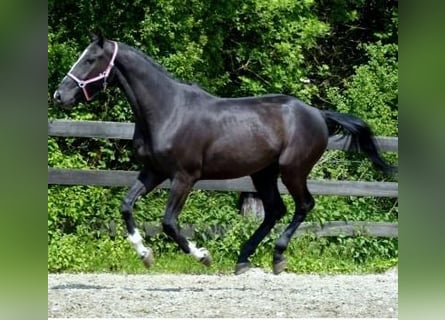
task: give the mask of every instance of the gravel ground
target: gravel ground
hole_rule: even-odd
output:
[[[393,269],[383,274],[355,275],[302,275],[291,273],[283,273],[277,276],[259,269],[252,269],[241,275],[181,275],[161,274],[139,275],[105,274],[48,274],[48,318],[81,318],[94,317],[147,318],[224,317],[239,318],[250,317],[254,318],[265,317],[281,318],[292,317],[337,317],[398,318],[398,280],[397,269]]]

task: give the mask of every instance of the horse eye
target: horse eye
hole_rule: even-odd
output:
[[[86,58],[86,62],[89,64],[93,64],[93,63],[95,59],[91,58],[87,59]]]

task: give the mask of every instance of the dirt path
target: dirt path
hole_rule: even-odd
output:
[[[166,275],[162,274],[140,275],[94,274],[48,274],[48,317],[60,318],[85,317],[154,317],[158,318],[177,317],[230,317],[234,318],[253,317],[272,317],[276,318],[293,317],[339,317],[398,318],[398,299],[397,270],[391,270],[383,274],[375,275],[338,275],[334,276],[304,275],[285,273],[276,276],[258,269],[253,269],[242,275]]]

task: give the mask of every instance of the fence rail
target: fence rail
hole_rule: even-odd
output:
[[[111,170],[96,170],[74,169],[48,168],[48,184],[69,185],[83,185],[106,186],[131,186],[139,172],[133,171]],[[314,194],[319,195],[359,196],[391,197],[398,197],[398,184],[394,182],[372,182],[350,181],[331,181],[309,180],[308,185],[309,190]],[[242,177],[244,178],[221,180],[203,180],[199,181],[195,184],[194,189],[207,190],[234,191],[245,192],[255,192],[255,189],[249,177]],[[288,190],[281,181],[278,182],[280,193],[287,194]],[[168,180],[158,186],[161,188],[169,188],[170,184]]]
[[[48,135],[52,136],[69,137],[103,138],[112,139],[117,139],[132,140],[134,129],[134,123],[112,122],[103,121],[59,120],[48,120]],[[382,152],[398,152],[398,137],[376,137],[376,141]],[[339,135],[336,135],[329,138],[328,150],[346,150],[348,140]]]
[[[48,120],[48,136],[117,139],[132,140],[134,129],[134,123],[128,123],[97,121]],[[48,185],[84,185],[107,186],[131,186],[138,173],[134,171],[52,168],[48,166]],[[318,236],[336,236],[340,235],[351,236],[359,234],[377,237],[397,237],[398,223],[358,221],[354,222],[336,221],[321,223],[303,223],[295,235],[299,235],[310,232]],[[320,195],[391,197],[398,197],[398,182],[336,181],[330,180],[308,180],[308,188],[313,194]],[[195,184],[194,189],[207,190],[249,192],[256,191],[249,177],[244,178],[221,180],[205,180],[199,181]],[[398,152],[398,137],[376,137],[376,141],[382,152]],[[341,136],[330,137],[328,145],[328,150],[347,150],[348,140]],[[144,223],[146,234],[154,234],[159,227]],[[194,236],[193,226],[183,226],[184,232],[189,232],[188,236]],[[279,180],[279,191],[284,194],[288,193],[286,187]],[[169,182],[164,182],[159,188],[169,188]]]
[[[393,222],[380,222],[358,221],[330,221],[325,223],[313,222],[303,222],[294,234],[294,238],[309,234],[318,237],[341,236],[366,236],[375,237],[398,238],[398,224]],[[214,226],[199,226],[199,228],[194,225],[186,224],[181,225],[181,234],[187,238],[194,239],[199,229],[199,234],[205,234],[213,237],[218,236],[223,236],[228,231],[228,227]],[[141,228],[147,238],[151,238],[163,232],[160,224],[156,224],[152,222],[142,222]],[[117,228],[117,224],[114,220],[102,226],[102,229],[112,237],[116,237],[118,233]],[[277,224],[273,231],[280,234],[287,227],[283,224]],[[122,236],[126,237],[126,231],[122,230]]]

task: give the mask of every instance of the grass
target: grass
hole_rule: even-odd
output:
[[[230,251],[218,250],[212,241],[205,243],[211,253],[213,260],[212,266],[206,267],[183,253],[171,243],[159,243],[154,249],[155,260],[153,265],[148,271],[143,265],[132,248],[125,239],[110,240],[106,238],[102,239],[90,240],[71,234],[50,241],[48,249],[48,272],[110,272],[136,274],[157,273],[188,274],[232,274],[236,263],[236,255],[232,251],[237,253],[238,249]],[[397,240],[371,240],[364,242],[360,239],[317,239],[309,237],[302,237],[292,240],[285,254],[288,260],[287,271],[305,274],[315,273],[322,274],[337,274],[374,273],[382,272],[397,265]],[[263,268],[266,272],[271,272],[273,240],[269,240],[258,248],[251,260],[253,266]]]
[[[86,187],[63,188],[58,186],[49,189],[48,202],[48,272],[118,272],[134,274],[146,273],[213,274],[233,272],[241,245],[249,238],[258,227],[259,221],[251,216],[240,218],[236,203],[238,199],[238,193],[205,192],[200,190],[194,191],[188,200],[181,216],[181,224],[194,224],[199,226],[216,226],[227,230],[223,235],[208,234],[206,227],[196,230],[194,237],[198,246],[204,246],[212,253],[213,264],[209,269],[183,253],[163,234],[152,236],[146,244],[154,250],[155,262],[151,269],[147,271],[125,237],[124,223],[117,223],[115,233],[117,239],[111,240],[108,228],[102,226],[104,221],[120,221],[119,206],[123,190]],[[288,260],[287,268],[289,272],[330,274],[335,273],[366,273],[381,272],[396,265],[398,261],[398,239],[355,237],[332,237],[316,238],[312,236],[303,236],[292,240],[285,254]],[[359,197],[331,197],[317,196],[317,205],[307,221],[397,221],[397,210],[392,210],[396,205],[393,200],[369,199],[365,200]],[[161,221],[164,210],[167,193],[163,190],[159,190],[138,202],[135,209],[135,217],[138,217],[137,223],[141,224],[145,221]],[[254,266],[270,271],[272,267],[272,254],[276,240],[279,235],[276,227],[259,247],[251,260]],[[289,211],[293,211],[293,203],[289,196],[283,196]],[[289,214],[280,221],[282,225],[289,223],[293,216]]]

